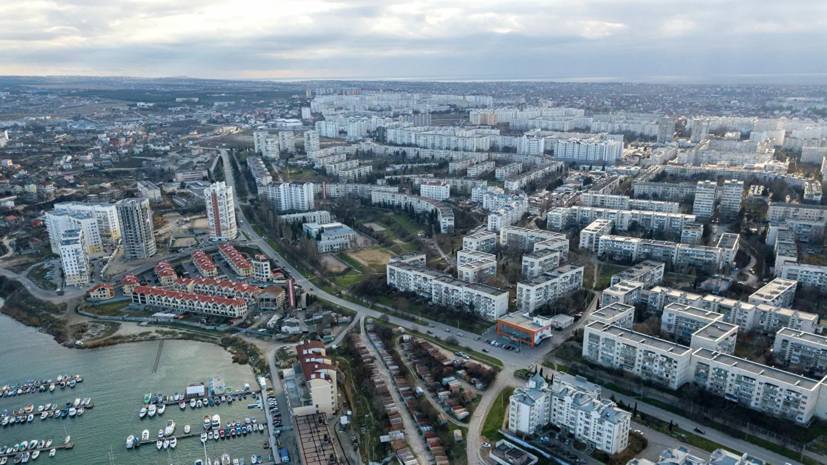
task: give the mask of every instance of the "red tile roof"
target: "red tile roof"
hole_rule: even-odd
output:
[[[209,302],[227,305],[246,305],[246,302],[242,299],[217,296],[172,290],[149,286],[139,286],[134,290],[134,294],[138,294],[160,296],[181,300],[187,300],[201,302]]]

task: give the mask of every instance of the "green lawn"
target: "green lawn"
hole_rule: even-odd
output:
[[[84,308],[85,311],[101,316],[120,316],[124,314],[124,310],[131,302],[127,300],[105,303],[97,305],[89,305]]]
[[[505,416],[509,403],[509,399],[514,390],[514,387],[505,387],[499,394],[495,400],[486,416],[482,431],[483,436],[490,441],[497,439],[500,435],[498,430],[502,428]]]

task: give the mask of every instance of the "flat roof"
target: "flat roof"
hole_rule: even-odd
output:
[[[630,311],[634,311],[634,307],[620,302],[615,302],[611,304],[600,308],[592,312],[592,316],[594,316],[606,319],[610,319],[614,318],[623,313]]]
[[[619,339],[626,341],[638,347],[649,347],[677,355],[687,355],[691,350],[689,347],[624,328],[614,325],[608,325],[598,321],[587,324],[586,328],[593,328],[606,334],[612,335]]]
[[[721,321],[716,321],[707,325],[693,333],[692,337],[698,337],[711,340],[718,340],[724,337],[728,337],[733,331],[737,332],[738,326],[733,324]]]
[[[819,386],[821,382],[779,369],[741,358],[719,352],[715,352],[705,348],[701,348],[692,353],[695,357],[742,370],[757,376],[767,377],[790,386],[812,391]]]
[[[717,246],[719,248],[725,248],[729,249],[734,247],[737,243],[740,235],[735,233],[723,233],[719,239]]]
[[[718,320],[723,318],[723,314],[706,310],[686,304],[678,302],[674,302],[665,306],[664,312],[668,310],[680,314],[686,315],[696,319],[702,319],[710,321]]]
[[[776,334],[776,338],[780,336],[803,340],[812,344],[827,346],[827,337],[786,327],[779,330]]]

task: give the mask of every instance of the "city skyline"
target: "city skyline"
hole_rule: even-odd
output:
[[[501,6],[494,2],[459,2],[449,6],[434,2],[280,2],[277,8],[262,2],[178,2],[173,6],[150,2],[119,1],[103,3],[87,0],[57,3],[32,3],[10,9],[0,8],[1,37],[7,58],[0,66],[0,75],[74,75],[159,77],[180,76],[228,79],[291,79],[530,80],[695,82],[822,82],[827,80],[827,63],[814,59],[827,39],[827,6],[804,1],[756,6],[748,2],[708,1],[689,10],[682,5],[645,0],[617,2],[588,1],[574,5],[553,1],[520,1]]]

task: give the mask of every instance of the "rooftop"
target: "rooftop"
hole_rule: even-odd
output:
[[[745,371],[753,375],[766,377],[789,386],[811,391],[820,386],[821,382],[779,369],[741,358],[703,348],[695,351],[693,354],[696,358],[725,365],[729,367]]]
[[[665,340],[613,325],[607,325],[601,322],[595,321],[588,324],[585,328],[591,328],[604,333],[614,336],[631,344],[637,347],[649,347],[666,352],[681,356],[688,355],[691,349],[688,347]]]

